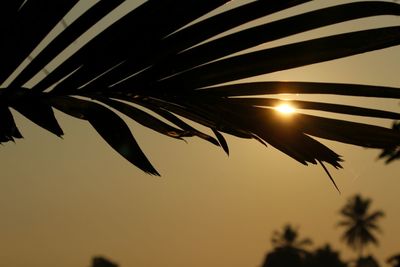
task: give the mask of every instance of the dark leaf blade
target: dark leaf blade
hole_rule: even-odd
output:
[[[292,105],[296,109],[304,109],[309,110],[330,112],[334,113],[350,115],[379,118],[399,120],[400,118],[400,113],[386,111],[359,107],[347,105],[337,104],[318,102],[302,101],[296,100],[284,100],[272,98],[230,98],[229,101],[237,104],[249,106],[272,107],[276,107],[281,104],[288,104]]]
[[[0,32],[4,32],[4,30],[8,28],[13,22],[13,20],[16,14],[20,8],[24,1],[25,0],[4,0],[0,2]]]
[[[0,105],[0,143],[2,142],[13,141],[15,137],[16,138],[23,138],[16,125],[12,115],[10,111],[7,106]]]
[[[400,159],[400,141],[399,143],[395,145],[390,147],[384,148],[378,157],[380,159],[385,159],[385,163],[387,164],[395,160],[396,160]],[[394,122],[392,128],[394,131],[399,132],[400,132],[400,122]]]
[[[125,103],[106,98],[99,98],[98,100],[107,105],[117,110],[126,115],[140,124],[162,134],[170,137],[180,139],[184,135],[184,131],[167,124],[162,121],[139,109]]]
[[[196,23],[178,31],[165,38],[162,42],[162,47],[169,52],[166,54],[175,54],[187,48],[191,47],[219,34],[256,19],[296,6],[309,2],[311,0],[283,0],[275,2],[255,1],[224,12]]]
[[[49,100],[54,107],[68,114],[73,114],[77,117],[88,121],[108,144],[121,155],[135,166],[147,173],[159,176],[159,174],[144,154],[134,138],[125,122],[116,114],[102,105],[92,102],[70,97],[55,97]]]
[[[40,54],[35,57],[25,69],[14,79],[10,85],[12,87],[17,87],[21,86],[31,78],[43,68],[64,49],[74,41],[82,34],[113,9],[124,1],[122,0],[109,0],[105,1],[100,1],[79,17],[63,31],[49,44],[45,48]]]
[[[305,165],[308,165],[308,163],[317,164],[317,161],[326,162],[330,164],[336,168],[340,168],[341,166],[339,162],[342,161],[339,155],[338,155],[327,147],[316,140],[303,133],[295,128],[289,129],[283,125],[271,125],[267,122],[265,125],[259,126],[251,126],[250,130],[255,132],[255,134],[274,147],[292,158]]]
[[[247,117],[252,116],[252,122],[253,126],[257,121],[265,121],[266,127],[265,132],[270,135],[274,134],[278,137],[286,135],[291,136],[292,134],[301,133],[321,138],[359,146],[371,148],[386,148],[399,144],[400,140],[400,133],[394,131],[390,129],[378,126],[354,122],[297,113],[291,115],[290,118],[284,119],[276,111],[259,108],[254,108],[247,112]],[[290,137],[286,141],[291,142]],[[303,145],[306,142],[302,141]]]
[[[212,130],[220,144],[223,149],[224,149],[225,153],[229,156],[229,148],[227,143],[225,139],[221,133],[217,130],[213,128],[212,129]]]
[[[330,179],[330,180],[338,192],[341,193],[341,192],[334,179],[326,167],[323,162],[319,161],[318,161],[320,165],[321,165],[325,172],[328,176]]]
[[[182,137],[189,136],[196,136],[213,144],[213,145],[220,146],[219,141],[207,134],[202,132],[191,126],[173,114],[175,113],[186,118],[199,123],[205,126],[210,126],[210,121],[205,120],[192,112],[188,111],[183,107],[173,103],[169,103],[155,98],[149,98],[144,102],[142,101],[138,101],[137,104],[141,105],[153,111],[177,126],[184,130]]]
[[[385,148],[392,147],[400,143],[400,133],[390,129],[378,126],[354,122],[328,118],[321,117],[303,114],[296,114],[293,119],[295,122],[295,127],[310,135],[327,139],[369,148]]]
[[[356,84],[334,83],[308,82],[287,82],[271,81],[269,82],[262,82],[242,83],[220,86],[216,86],[195,90],[193,93],[201,95],[204,94],[210,96],[228,97],[241,96],[248,96],[274,94],[326,94],[350,96],[375,97],[384,98],[400,98],[400,88],[389,87],[385,86],[379,86]]]
[[[275,2],[256,1],[240,6],[203,20],[171,34],[162,40],[160,47],[156,49],[157,53],[153,53],[154,57],[154,62],[164,62],[161,68],[156,67],[142,72],[134,77],[130,79],[129,83],[141,83],[150,79],[154,79],[158,72],[164,72],[170,68],[164,63],[169,61],[174,63],[178,60],[176,56],[182,51],[198,44],[226,31],[256,19],[308,2],[311,0],[283,0]],[[247,40],[258,40],[261,36],[253,37]],[[206,49],[208,51],[207,55],[204,59],[212,54],[212,50]],[[229,47],[237,45],[229,42]],[[110,82],[112,81],[116,82],[115,77],[112,77]],[[242,39],[241,43],[248,41]],[[220,49],[221,53],[226,49]]]
[[[116,151],[130,162],[145,172],[150,174],[159,176],[160,175],[147,158],[133,137],[129,129],[123,120],[119,118],[116,114],[104,108],[100,113],[98,110],[94,113],[87,114],[88,120],[91,124],[107,143],[116,150]]]
[[[150,107],[152,110],[158,114],[176,125],[184,130],[182,137],[191,136],[196,136],[214,145],[219,146],[220,146],[219,142],[216,139],[209,135],[202,132],[191,126],[179,118],[169,111],[162,108],[158,108]],[[179,110],[174,110],[179,113]]]
[[[340,156],[316,140],[307,135],[295,124],[296,120],[283,120],[275,111],[262,108],[250,107],[246,107],[235,105],[230,105],[230,114],[227,114],[226,119],[228,124],[235,125],[237,129],[241,129],[252,134],[255,139],[261,139],[292,158],[305,165],[309,163],[317,164],[317,160],[327,162],[337,168],[341,167],[339,163],[341,160]],[[224,105],[221,102],[220,106]]]
[[[28,119],[34,123],[54,134],[59,137],[63,136],[63,132],[56,119],[52,108],[49,104],[45,102],[42,95],[31,94],[28,90],[22,97],[15,100],[11,102],[10,106],[16,110]]]
[[[147,1],[113,24],[100,34],[87,43],[82,49],[68,59],[33,88],[42,92],[44,90],[78,67],[85,66],[58,86],[58,91],[70,90],[85,84],[116,65],[128,59],[133,59],[129,67],[130,74],[137,72],[149,65],[148,58],[151,58],[154,50],[157,50],[159,41],[168,35],[201,16],[227,2],[228,0],[201,1],[193,0],[166,0],[162,1]],[[98,55],[103,55],[99,61]],[[138,25],[138,27],[132,27],[132,25]]]
[[[396,149],[398,150],[396,151],[391,155],[390,155],[385,162],[387,164],[388,164],[394,161],[394,160],[398,160],[400,157],[400,149]]]
[[[141,75],[156,68],[153,74],[158,75],[159,79],[169,76],[212,61],[252,47],[306,31],[346,21],[373,16],[384,15],[400,15],[400,5],[394,3],[380,2],[362,2],[350,3],[326,8],[305,13],[240,31],[236,33],[199,45],[179,53],[168,61],[164,61],[157,67],[153,67],[148,70],[141,73]]]
[[[325,37],[263,50],[232,57],[204,65],[160,81],[158,85],[161,88],[176,88],[184,84],[186,90],[209,86],[255,76],[308,65],[332,60],[390,47],[400,44],[400,26],[389,27],[348,33]]]
[[[42,0],[40,1],[27,1],[17,13],[16,13],[12,23],[2,34],[3,40],[7,40],[7,42],[2,41],[0,44],[0,56],[2,60],[2,64],[0,66],[0,83],[4,81],[15,69],[32,51],[48,33],[79,0],[54,1],[52,0]],[[17,51],[11,54],[10,51]]]

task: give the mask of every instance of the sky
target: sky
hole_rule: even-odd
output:
[[[2,145],[0,152],[2,171],[0,182],[0,265],[17,267],[88,266],[93,255],[104,255],[124,267],[133,266],[153,267],[157,266],[174,267],[192,266],[225,267],[260,266],[267,251],[271,250],[270,239],[273,231],[281,229],[284,224],[291,223],[298,228],[301,237],[311,237],[316,248],[328,242],[341,251],[344,260],[356,257],[340,240],[341,229],[335,226],[340,218],[338,213],[349,197],[359,193],[373,200],[372,210],[381,209],[387,214],[380,224],[383,232],[379,237],[380,246],[367,248],[382,262],[389,256],[400,252],[400,208],[397,202],[400,167],[398,162],[389,165],[377,160],[378,151],[323,140],[345,159],[343,170],[330,169],[342,193],[337,192],[320,166],[303,166],[270,146],[266,148],[255,141],[243,140],[226,135],[231,153],[229,157],[221,150],[195,138],[189,139],[187,143],[167,138],[126,120],[139,143],[157,169],[162,174],[162,178],[146,175],[114,152],[86,122],[74,119],[56,111],[56,115],[65,133],[63,139],[53,136],[14,112],[17,124],[26,139]],[[400,46],[353,57],[253,78],[253,80],[292,80],[361,83],[400,87],[398,72],[400,68]],[[399,101],[389,100],[343,98],[328,96],[307,98],[308,99],[364,105],[399,111]],[[282,43],[318,35],[380,25],[375,18],[323,29],[279,41]],[[316,1],[292,12],[298,12],[326,5],[327,1]],[[399,18],[381,18],[385,25],[399,23]],[[372,121],[389,127],[391,121]],[[231,1],[230,5],[240,4],[246,1]],[[132,0],[129,4],[138,5],[138,1]]]

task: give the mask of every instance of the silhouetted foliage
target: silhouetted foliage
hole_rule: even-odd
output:
[[[400,267],[400,254],[396,254],[398,255],[394,255],[389,258],[388,257],[387,264],[388,262],[391,266],[396,267]]]
[[[298,231],[295,229],[289,224],[288,224],[284,226],[282,231],[275,231],[272,238],[271,242],[275,248],[287,248],[291,247],[292,248],[299,249],[299,250],[307,246],[312,244],[312,241],[308,238],[298,240]]]
[[[307,238],[299,240],[298,237],[298,232],[290,225],[285,225],[282,231],[277,231],[273,233],[272,243],[274,250],[267,254],[262,267],[285,267],[289,266],[300,267],[347,267],[347,264],[340,259],[339,254],[331,249],[330,245],[326,245],[313,251],[307,249],[304,247],[311,245],[311,240]]]
[[[114,263],[103,257],[94,257],[92,260],[92,266],[90,267],[117,267],[119,266],[115,263]]]
[[[379,154],[379,158],[384,159],[387,164],[395,160],[396,160],[400,159],[400,145],[396,145],[398,146],[394,146],[384,149],[380,155]],[[400,121],[398,122],[394,122],[392,128],[394,130],[400,132]]]
[[[364,198],[358,194],[350,198],[341,210],[342,220],[337,224],[345,228],[342,238],[350,248],[355,250],[358,254],[358,258],[345,261],[340,258],[340,253],[333,250],[329,244],[319,248],[313,249],[308,249],[305,247],[312,244],[311,240],[307,238],[303,239],[298,239],[298,231],[289,224],[285,225],[281,231],[274,231],[271,241],[273,246],[273,250],[267,254],[261,267],[286,267],[290,266],[299,267],[379,267],[379,264],[373,255],[363,255],[363,251],[366,246],[370,244],[379,244],[374,232],[380,231],[377,221],[385,215],[381,210],[374,211],[370,211],[372,200],[368,198]],[[389,258],[386,262],[395,267],[400,267],[400,254]]]
[[[356,195],[349,199],[347,203],[342,209],[340,213],[344,218],[337,224],[344,227],[345,231],[342,236],[342,238],[346,243],[351,248],[358,252],[359,258],[363,257],[363,248],[370,244],[378,245],[378,241],[373,232],[379,231],[380,229],[377,223],[380,218],[384,216],[384,213],[380,210],[372,212],[369,211],[371,199],[367,198],[363,198],[359,195]]]
[[[379,267],[379,265],[377,261],[373,256],[370,255],[366,257],[360,257],[356,262],[355,267]]]
[[[296,266],[300,267],[302,266],[306,266],[306,258],[310,256],[309,255],[306,251],[299,253],[299,251],[292,248],[276,248],[274,251],[268,254],[267,255],[262,267],[279,267]]]
[[[40,1],[4,0],[0,2],[2,14],[0,21],[1,43],[0,88],[0,143],[22,138],[8,109],[12,107],[36,124],[58,136],[62,136],[63,132],[53,113],[53,107],[78,119],[87,120],[109,145],[130,162],[147,173],[159,175],[142,151],[126,124],[114,110],[159,133],[177,139],[196,136],[223,148],[228,154],[228,146],[221,132],[244,138],[251,138],[268,143],[304,165],[315,164],[326,162],[337,168],[341,168],[339,155],[312,137],[317,137],[365,147],[384,149],[396,146],[400,143],[400,133],[391,129],[365,124],[297,113],[287,120],[282,119],[273,108],[284,100],[277,98],[252,98],[257,95],[296,94],[334,94],[348,96],[363,96],[400,99],[399,88],[353,84],[292,81],[236,82],[237,80],[355,55],[400,44],[400,26],[391,26],[330,35],[322,34],[317,38],[250,52],[244,50],[286,37],[338,23],[375,16],[400,15],[400,4],[376,1],[346,3],[285,17],[204,42],[245,23],[312,1],[305,0],[254,1],[196,22],[188,24],[226,4],[229,0],[202,1],[194,0],[178,0],[146,1],[90,40],[82,48],[28,88],[26,84],[62,51],[123,1],[119,0],[98,1],[85,13],[69,25],[35,57],[29,57],[32,51],[55,25],[62,19],[78,0],[59,1],[49,0]],[[302,101],[291,101],[297,108],[387,119],[400,119],[400,114],[355,106]],[[198,123],[210,129],[215,137],[200,131],[182,120],[179,116]],[[32,61],[14,78],[3,84],[26,57]]]
[[[276,231],[273,233],[273,237],[271,241],[274,247],[274,251],[268,254],[267,255],[263,265],[263,267],[298,266],[305,266],[306,259],[312,255],[304,249],[304,246],[310,245],[312,243],[310,239],[306,238],[307,239],[298,240],[298,231],[288,224],[284,227],[282,231]]]
[[[313,253],[311,258],[310,256],[307,266],[312,267],[347,267],[348,265],[340,259],[340,257],[339,252],[333,251],[330,246],[329,244],[328,244],[323,247],[316,249]]]

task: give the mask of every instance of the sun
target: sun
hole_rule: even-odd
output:
[[[283,114],[288,115],[292,114],[296,112],[296,109],[292,106],[289,104],[281,104],[274,108],[277,110],[277,111]]]

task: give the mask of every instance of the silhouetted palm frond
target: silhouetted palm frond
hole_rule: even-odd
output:
[[[389,147],[384,149],[379,156],[380,159],[385,159],[385,161],[387,164],[392,162],[392,161],[400,159],[400,146],[399,144],[391,147]],[[394,122],[392,128],[394,130],[398,132],[400,132],[400,122]]]
[[[267,81],[263,82],[236,82],[241,79],[368,52],[400,44],[400,25],[331,35],[258,50],[247,50],[262,44],[307,31],[339,23],[373,16],[400,15],[400,5],[381,1],[357,2],[337,5],[275,20],[260,25],[227,32],[248,22],[309,2],[304,0],[254,1],[212,16],[202,17],[222,6],[229,0],[196,1],[192,0],[149,0],[119,19],[93,38],[46,76],[30,86],[25,85],[74,41],[124,1],[120,0],[100,0],[68,26],[36,56],[31,58],[31,62],[11,79],[6,80],[48,33],[79,0],[55,0],[5,0],[0,3],[0,30],[2,34],[0,74],[0,82],[6,81],[0,91],[0,143],[22,137],[16,126],[9,108],[13,108],[38,125],[58,136],[63,133],[53,113],[53,107],[78,119],[87,120],[104,139],[119,153],[137,167],[150,174],[158,174],[138,145],[126,124],[115,111],[126,115],[140,124],[164,135],[179,139],[196,136],[222,147],[228,153],[228,147],[222,132],[242,138],[253,138],[271,145],[303,164],[328,163],[339,169],[341,157],[312,137],[317,137],[365,147],[385,149],[400,144],[400,133],[387,128],[354,122],[296,113],[288,119],[282,119],[273,107],[282,100],[269,98],[254,98],[254,96],[278,94],[329,94],[400,99],[399,88],[354,84],[332,83]],[[351,106],[303,101],[293,102],[298,108],[344,114],[400,120],[400,114],[386,111]],[[183,119],[198,123],[211,129],[215,136],[203,133]]]

